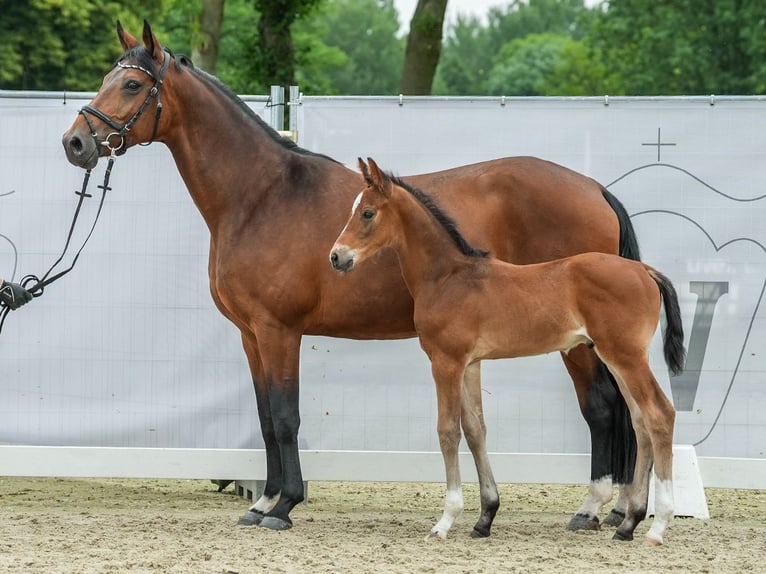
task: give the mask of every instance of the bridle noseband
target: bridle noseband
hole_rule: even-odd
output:
[[[154,84],[147,95],[144,101],[134,115],[123,125],[97,108],[89,104],[83,106],[78,113],[82,114],[88,125],[92,136],[98,147],[107,147],[113,155],[121,155],[126,152],[125,137],[156,96],[157,102],[154,127],[150,140],[142,145],[149,145],[156,136],[162,111],[162,104],[160,96],[160,91],[171,60],[173,55],[168,49],[164,48],[164,57],[159,76],[155,76],[151,71],[141,66],[133,64],[126,64],[118,61],[116,66],[125,69],[136,69],[145,73],[154,80]],[[94,125],[89,115],[94,116],[115,130],[107,135],[104,140],[99,139]],[[110,139],[114,136],[119,137],[119,142],[112,146]]]

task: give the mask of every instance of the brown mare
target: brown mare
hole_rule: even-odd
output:
[[[581,345],[590,346],[613,373],[630,409],[638,444],[635,480],[625,519],[614,534],[617,539],[632,540],[635,527],[646,515],[651,465],[656,471],[656,516],[647,535],[648,542],[661,545],[665,528],[673,515],[672,450],[675,411],[650,370],[648,355],[651,341],[658,323],[661,304],[664,300],[667,324],[664,336],[664,355],[671,372],[680,373],[684,360],[683,333],[676,291],[668,279],[647,265],[609,254],[587,253],[544,263],[517,266],[488,256],[488,252],[472,247],[460,234],[454,222],[423,192],[380,171],[372,159],[368,168],[360,158],[359,163],[368,185],[355,199],[350,217],[329,255],[332,267],[344,274],[385,247],[392,247],[398,256],[403,278],[414,300],[414,322],[421,346],[431,361],[437,395],[439,440],[446,468],[447,491],[443,516],[430,532],[431,538],[444,539],[463,507],[458,454],[462,428],[476,465],[481,493],[481,515],[473,531],[478,535],[488,533],[500,502],[487,455],[480,383],[471,374],[481,360],[527,356],[557,351],[565,353]]]
[[[125,53],[105,77],[98,93],[62,137],[67,157],[76,167],[91,168],[112,148],[120,147],[119,153],[136,144],[161,141],[169,148],[188,189],[210,231],[209,275],[211,294],[219,310],[239,328],[252,375],[267,459],[267,478],[263,495],[240,520],[246,524],[260,523],[270,529],[290,526],[289,511],[304,497],[298,449],[299,350],[303,333],[357,339],[390,339],[414,337],[413,304],[392,253],[375,260],[376,284],[354,276],[342,281],[327,265],[327,254],[345,221],[347,207],[364,182],[358,173],[325,156],[312,153],[281,137],[215,78],[195,68],[188,59],[165,50],[145,22],[141,44],[118,24],[117,33]],[[533,158],[518,157],[495,160],[412,177],[413,184],[429,189],[446,209],[455,214],[468,239],[508,261],[530,264],[590,250],[639,258],[634,232],[624,207],[594,180],[552,163]],[[570,528],[598,528],[598,512],[612,498],[612,482],[631,483],[634,459],[630,446],[635,444],[627,409],[607,371],[592,352],[582,347],[563,357],[592,437],[592,481],[586,501],[571,521]],[[620,509],[626,487],[622,491],[615,510]],[[478,367],[470,375],[479,378]]]

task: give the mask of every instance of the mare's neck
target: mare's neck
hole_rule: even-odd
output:
[[[274,184],[275,173],[280,174],[282,170],[270,168],[279,166],[291,152],[279,144],[270,133],[233,99],[211,81],[189,70],[184,70],[164,87],[166,107],[172,109],[168,129],[161,139],[171,151],[178,169],[194,201],[213,234],[221,220],[248,214]]]
[[[398,237],[393,246],[397,253],[403,277],[413,298],[417,300],[418,295],[453,273],[471,263],[470,258],[461,253],[448,233],[424,205],[408,192],[394,185],[394,190],[398,216],[401,224]]]

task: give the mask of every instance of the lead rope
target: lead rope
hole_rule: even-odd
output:
[[[32,273],[22,278],[20,284],[36,298],[44,294],[44,288],[70,272],[74,267],[80,255],[91,236],[99,219],[105,200],[107,191],[111,190],[108,184],[115,159],[114,148],[109,158],[102,185],[98,186],[102,191],[97,212],[89,231],[81,246],[77,251],[69,267],[51,276],[50,275],[63,259],[68,250],[85,197],[92,197],[87,191],[91,170],[87,170],[84,176],[81,190],[74,192],[79,198],[62,253],[43,276],[42,280]],[[0,334],[6,318],[11,308],[0,302]]]

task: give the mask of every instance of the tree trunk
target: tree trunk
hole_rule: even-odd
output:
[[[447,0],[419,0],[411,21],[406,48],[404,64],[400,86],[400,93],[407,95],[430,95],[433,81],[441,50],[443,25],[446,10]]]
[[[200,35],[192,46],[192,59],[198,67],[211,74],[215,74],[224,8],[224,0],[201,0],[202,8],[199,18]]]
[[[256,0],[256,5],[261,13],[258,25],[259,36],[258,40],[259,64],[259,76],[271,85],[289,86],[295,84],[295,61],[291,30],[291,26],[296,17],[291,1],[286,3],[263,0]]]

